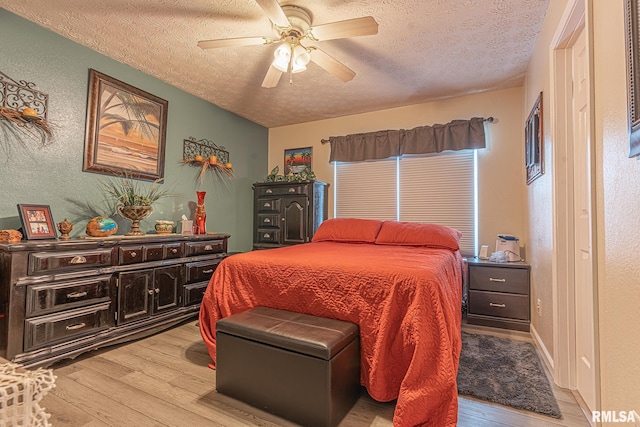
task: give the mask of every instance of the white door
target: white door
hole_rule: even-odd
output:
[[[596,409],[595,325],[594,310],[594,278],[592,244],[593,240],[592,227],[592,214],[591,155],[589,97],[589,65],[585,31],[582,31],[572,49],[574,148],[574,194],[575,284],[576,340],[576,388],[591,411]]]

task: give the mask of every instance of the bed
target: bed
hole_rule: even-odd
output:
[[[236,254],[225,259],[217,268],[204,295],[200,313],[200,330],[215,367],[215,324],[217,320],[256,306],[264,306],[348,321],[359,325],[361,345],[361,382],[373,399],[383,402],[397,399],[394,415],[394,426],[455,426],[457,421],[457,395],[456,378],[461,345],[461,317],[463,265],[458,245],[460,234],[457,230],[437,225],[375,220],[331,219],[321,224],[311,243],[287,247]]]

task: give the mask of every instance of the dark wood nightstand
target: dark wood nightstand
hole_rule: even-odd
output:
[[[524,331],[530,331],[530,266],[523,262],[496,263],[476,258],[468,258],[469,285],[467,323]]]

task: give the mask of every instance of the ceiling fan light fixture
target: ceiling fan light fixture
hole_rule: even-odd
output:
[[[291,58],[291,47],[287,44],[281,44],[274,52],[274,59],[272,63],[272,66],[279,70],[283,72],[287,72],[288,68]]]
[[[309,52],[302,46],[298,43],[293,50],[293,54],[292,67],[291,72],[294,73],[305,71],[307,65],[310,61],[311,58]]]

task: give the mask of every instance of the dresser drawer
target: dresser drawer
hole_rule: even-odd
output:
[[[480,290],[501,292],[528,295],[529,293],[529,271],[526,269],[501,267],[469,266],[469,287],[473,290]]]
[[[27,286],[26,295],[26,317],[30,317],[44,314],[56,311],[84,306],[110,300],[112,294],[113,278],[112,274],[89,279],[69,281],[52,284],[33,285]]]
[[[208,285],[208,281],[184,285],[183,290],[183,300],[185,306],[191,305],[198,304],[202,302],[203,297]]]
[[[281,198],[259,198],[258,201],[258,206],[257,206],[259,213],[279,213],[282,200]]]
[[[292,184],[290,185],[282,185],[263,187],[259,187],[258,192],[259,197],[260,196],[285,195],[307,194],[307,185],[300,185]]]
[[[281,218],[279,214],[258,214],[258,228],[274,228],[279,229],[280,226]]]
[[[186,242],[186,255],[191,256],[207,254],[216,253],[220,253],[224,252],[224,240],[210,240],[212,241],[192,242]]]
[[[25,320],[24,350],[27,351],[48,345],[59,341],[66,340],[106,329],[115,325],[114,314],[110,301],[100,304],[91,306],[84,308],[65,311],[60,313],[37,317]]]
[[[135,246],[124,246],[119,248],[119,264],[123,265],[128,264],[139,263],[143,261],[143,245],[137,245]]]
[[[263,229],[257,231],[257,235],[255,241],[258,243],[279,243],[280,239],[280,231],[272,230],[267,231]]]
[[[207,281],[210,279],[218,265],[221,261],[221,259],[217,259],[213,260],[209,260],[205,261],[188,263],[185,265],[186,271],[186,283],[196,282],[201,281]]]
[[[165,259],[170,259],[179,258],[183,256],[183,251],[181,243],[173,243],[169,244],[164,244],[165,250]]]
[[[29,254],[29,274],[45,273],[106,266],[112,265],[112,250],[106,249],[98,249],[90,251],[50,252],[37,252]]]
[[[143,259],[146,261],[155,261],[164,259],[164,245],[160,244],[153,245],[143,245]]]
[[[526,295],[518,295],[471,290],[469,293],[469,306],[468,313],[497,317],[525,320],[529,320],[530,316],[529,297]]]

